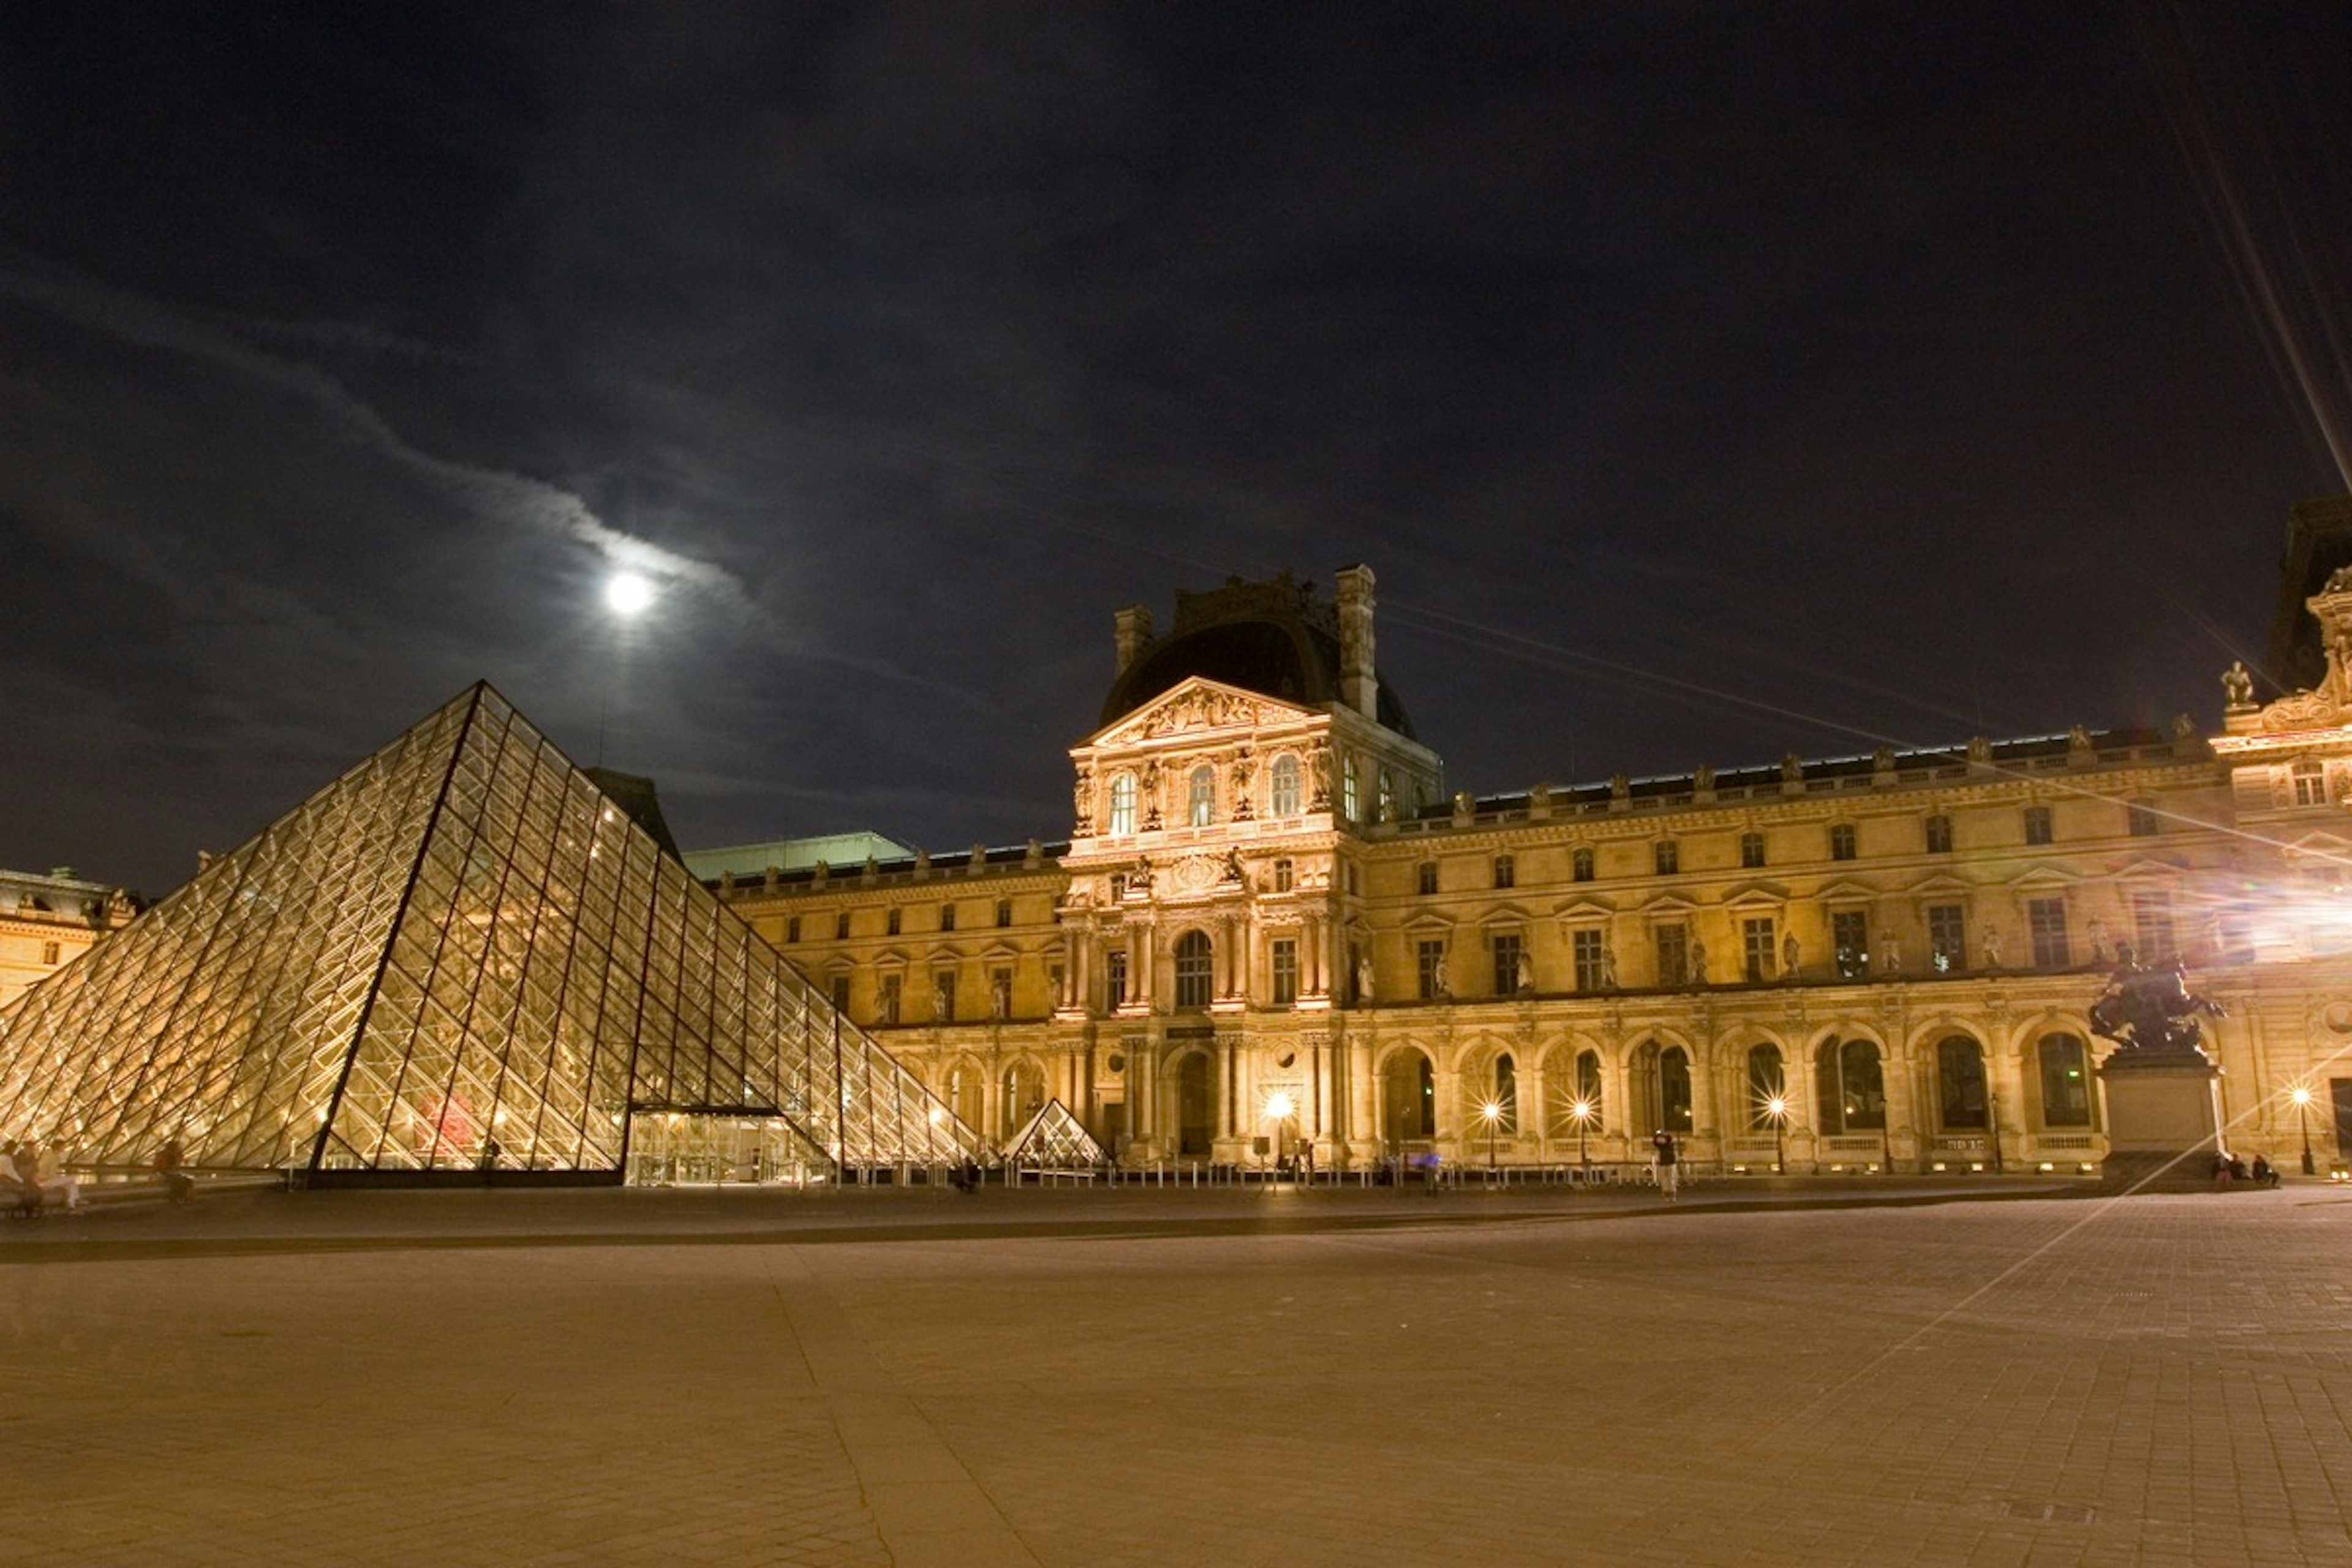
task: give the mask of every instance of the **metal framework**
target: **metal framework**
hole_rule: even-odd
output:
[[[299,1171],[328,1181],[532,1172],[548,1180],[620,1180],[635,1113],[763,1118],[785,1122],[820,1168],[957,1162],[984,1152],[982,1141],[870,1037],[852,1024],[486,682],[468,689],[0,1014],[0,1125],[56,1142],[89,1164],[142,1164],[173,1139],[196,1167]]]
[[[1088,1133],[1076,1116],[1058,1099],[1052,1099],[1040,1108],[1007,1142],[1004,1152],[1005,1163],[1016,1167],[1066,1169],[1089,1168],[1104,1164],[1108,1157],[1102,1145]]]

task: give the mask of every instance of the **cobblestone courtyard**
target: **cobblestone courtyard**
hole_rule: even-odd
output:
[[[1361,1564],[1365,1563],[2270,1564],[2352,1563],[2351,1194],[2311,1185],[2272,1194],[1857,1206],[1703,1194],[1692,1204],[1546,1194],[991,1194],[529,1193],[268,1194],[16,1226],[0,1235],[0,1333],[5,1336],[0,1562],[14,1565],[277,1563]]]

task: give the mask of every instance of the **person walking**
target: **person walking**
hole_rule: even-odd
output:
[[[1654,1173],[1657,1187],[1667,1202],[1676,1202],[1678,1185],[1678,1144],[1673,1134],[1662,1128],[1654,1133],[1653,1142]]]

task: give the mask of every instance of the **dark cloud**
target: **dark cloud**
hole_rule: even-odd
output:
[[[2211,711],[2218,668],[2259,647],[2285,507],[2338,488],[2347,253],[2343,13],[2319,7],[1433,6],[151,6],[129,13],[22,5],[0,14],[0,542],[6,543],[10,742],[0,862],[78,865],[159,889],[474,678],[488,675],[577,753],[662,775],[672,822],[697,843],[867,826],[943,847],[1063,831],[1066,747],[1090,729],[1109,669],[1109,611],[1238,572],[1379,570],[1385,670],[1467,788],[1826,751]],[[664,584],[655,613],[623,632],[599,608],[602,573],[629,561]]]

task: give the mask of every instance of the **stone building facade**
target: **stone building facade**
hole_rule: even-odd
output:
[[[1067,835],[1015,847],[832,866],[727,868],[709,884],[985,1136],[1003,1140],[1055,1098],[1124,1160],[1252,1163],[1311,1152],[1325,1169],[1431,1153],[1472,1166],[1633,1163],[1667,1127],[1696,1161],[1750,1170],[2084,1170],[2106,1152],[2089,1008],[2126,943],[2151,963],[2179,957],[2229,1016],[2209,1024],[2232,1142],[2293,1168],[2306,1133],[2323,1170],[2352,1139],[2352,894],[2344,889],[2352,775],[2352,583],[2340,574],[2310,605],[2326,632],[2324,683],[2263,707],[2233,671],[2222,733],[2107,730],[1833,758],[1484,795],[1454,792],[1376,666],[1372,573],[1340,572],[1335,603],[1286,578],[1183,595],[1165,637],[1141,608],[1118,614],[1116,675],[1097,731],[1075,745]]]
[[[137,912],[136,901],[127,889],[78,878],[70,868],[58,868],[47,873],[0,870],[0,1007],[5,1007],[34,984],[91,947],[103,935],[128,923]]]

